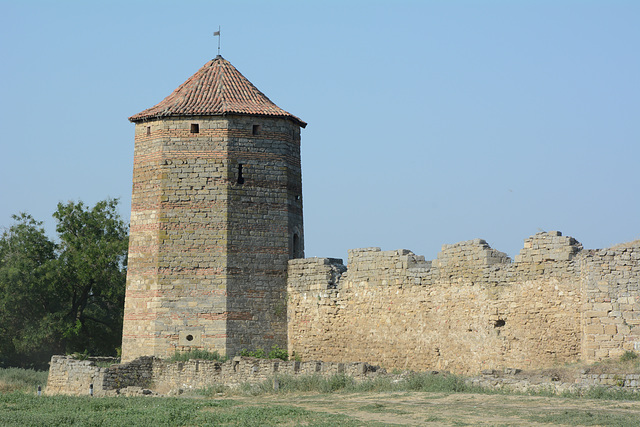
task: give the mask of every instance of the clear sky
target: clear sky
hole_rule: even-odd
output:
[[[50,217],[59,201],[80,200],[92,204],[109,196],[120,198],[122,216],[128,220],[130,208],[134,126],[126,118],[158,103],[217,53],[217,42],[211,33],[222,26],[222,55],[280,107],[310,123],[302,133],[302,149],[306,256],[345,257],[348,248],[379,246],[384,250],[406,248],[433,260],[443,244],[479,238],[513,257],[521,250],[524,239],[540,231],[559,230],[580,240],[586,248],[601,248],[640,238],[640,1],[401,1],[55,1],[0,1],[0,227],[11,225],[11,214],[26,211],[43,222],[53,237],[55,221]]]

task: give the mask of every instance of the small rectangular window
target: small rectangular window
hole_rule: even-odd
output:
[[[199,124],[191,124],[190,132],[193,133],[199,133]]]
[[[146,134],[147,136],[151,134],[151,128],[152,127],[148,126],[146,128]]]
[[[237,184],[241,184],[240,185],[244,184],[243,169],[243,165],[239,163],[238,165],[238,169]]]
[[[252,135],[257,135],[259,133],[260,129],[260,125],[253,125],[252,128]]]

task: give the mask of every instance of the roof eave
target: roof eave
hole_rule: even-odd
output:
[[[302,128],[306,128],[308,124],[292,114],[286,115],[254,114],[238,112],[225,112],[223,113],[194,113],[190,114],[172,113],[160,113],[141,116],[135,115],[128,118],[129,122],[136,123],[144,122],[171,117],[184,117],[182,118],[198,116],[217,116],[221,117],[233,115],[262,117],[277,118],[288,119],[292,121]]]

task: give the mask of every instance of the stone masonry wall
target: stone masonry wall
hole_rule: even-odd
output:
[[[224,363],[202,360],[190,360],[186,362],[168,362],[152,357],[142,357],[131,362],[103,367],[96,366],[96,360],[77,360],[70,356],[53,356],[48,381],[45,393],[50,395],[61,394],[84,396],[90,395],[92,389],[95,397],[122,395],[151,395],[156,394],[175,395],[187,390],[202,389],[219,385],[234,387],[244,383],[254,384],[276,379],[280,376],[318,376],[326,378],[342,374],[359,381],[384,376],[391,377],[394,382],[409,378],[412,373],[388,374],[384,369],[364,363],[348,363],[280,361],[238,357]],[[550,372],[532,376],[524,374],[518,369],[507,368],[500,372],[492,369],[484,370],[480,376],[464,378],[469,385],[498,389],[509,389],[520,392],[543,391],[553,391],[557,393],[585,390],[592,387],[610,388],[638,393],[640,389],[640,374],[620,373],[601,373],[593,374],[585,371],[573,382],[562,382]],[[429,371],[430,375],[448,375],[448,372]]]
[[[330,377],[337,374],[343,374],[358,380],[386,373],[385,371],[366,363],[337,363],[312,361],[306,362],[258,359],[247,357],[236,357],[225,362],[202,360],[191,360],[184,362],[172,362],[152,357],[142,357],[129,362],[103,367],[96,366],[95,360],[77,360],[70,356],[53,356],[50,367],[48,384],[46,390],[46,394],[89,395],[92,383],[94,395],[99,397],[117,394],[119,390],[134,387],[149,389],[161,394],[167,394],[178,390],[201,389],[217,385],[223,385],[233,387],[243,383],[258,383],[282,375],[317,375],[323,377]]]
[[[47,385],[45,392],[51,395],[59,394],[80,395],[90,395],[90,385],[93,384],[94,390],[103,390],[106,380],[107,368],[97,367],[95,360],[78,360],[70,356],[53,356],[51,361]]]
[[[631,243],[618,245],[610,249],[586,251],[582,260],[582,281],[585,295],[582,316],[584,331],[582,347],[583,358],[588,361],[618,356],[627,351],[640,351],[640,240]]]
[[[234,355],[244,348],[286,346],[286,280],[288,259],[304,256],[299,124],[287,119],[230,115],[224,116],[199,116],[157,119],[136,123],[129,257],[122,346],[123,360],[129,361],[141,356],[169,357],[177,351],[200,349],[218,352],[223,355]]]
[[[289,261],[288,304],[289,351],[306,359],[319,359],[336,362],[358,359],[381,365],[388,369],[445,369],[462,373],[472,373],[491,368],[536,368],[588,358],[585,345],[593,351],[611,345],[605,340],[587,345],[590,338],[585,333],[585,304],[608,297],[585,292],[594,284],[582,271],[593,270],[592,277],[604,277],[591,252],[583,251],[579,242],[558,232],[536,234],[527,240],[515,263],[480,239],[444,246],[435,261],[427,261],[407,250],[387,251],[370,248],[349,251],[348,269],[338,260],[314,258]],[[624,317],[612,307],[607,315],[633,323],[637,318],[638,251],[610,253],[616,267],[610,275],[620,281],[616,286],[603,285],[603,292],[620,295],[620,309],[626,313]],[[637,330],[622,325],[615,332],[629,347],[639,339]],[[593,333],[606,332],[603,326],[592,329]]]

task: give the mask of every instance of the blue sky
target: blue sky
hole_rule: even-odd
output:
[[[0,226],[10,226],[11,214],[25,211],[42,221],[53,236],[55,221],[50,217],[59,201],[80,200],[92,204],[109,196],[120,198],[123,218],[129,219],[134,127],[126,118],[154,105],[217,54],[213,31],[222,26],[222,55],[278,105],[309,123],[302,136],[306,256],[345,257],[348,248],[379,246],[384,250],[406,248],[433,260],[443,244],[479,238],[513,257],[522,247],[523,240],[539,231],[559,230],[580,240],[586,248],[601,248],[640,238],[640,2],[634,1],[254,1],[21,2],[0,0],[0,159]]]

